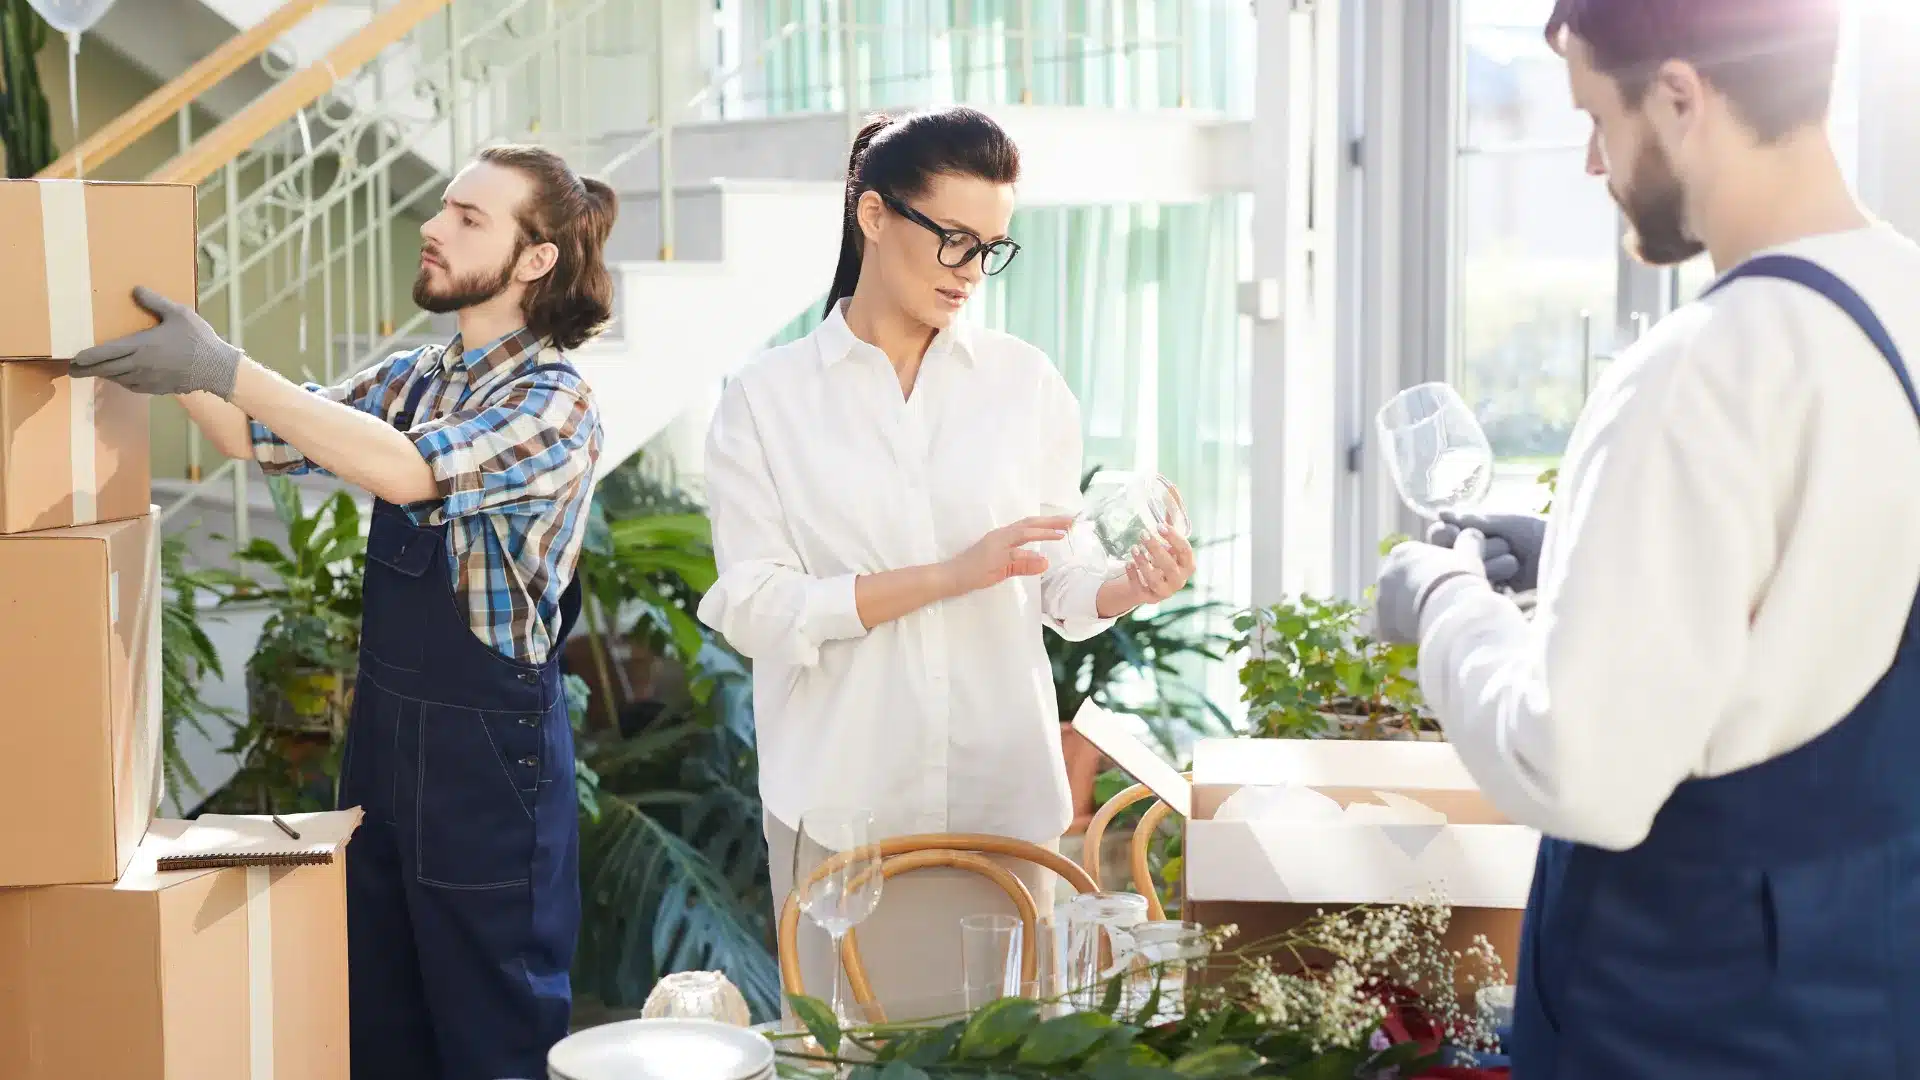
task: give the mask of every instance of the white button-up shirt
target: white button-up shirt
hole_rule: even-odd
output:
[[[873,809],[884,832],[979,831],[1045,842],[1061,835],[1071,818],[1053,682],[1042,626],[1078,641],[1111,625],[1097,617],[1096,595],[1105,577],[1084,534],[1034,548],[1050,558],[1048,571],[933,604],[868,631],[855,610],[855,577],[948,560],[996,529],[1032,515],[1070,513],[1080,507],[1081,429],[1078,402],[1043,352],[1016,338],[960,322],[935,338],[907,398],[884,352],[854,337],[837,309],[808,337],[767,351],[749,364],[725,390],[708,436],[706,482],[720,577],[700,606],[699,617],[752,660],[761,792],[767,811],[791,828],[812,805]]]
[[[1888,671],[1920,585],[1920,425],[1888,362],[1835,304],[1795,282],[1745,278],[1665,319],[1608,370],[1572,434],[1547,534],[1537,611],[1532,623],[1477,579],[1458,579],[1437,589],[1422,616],[1420,685],[1469,770],[1492,801],[1514,819],[1558,837],[1618,850],[1637,845],[1674,788],[1689,777],[1722,775],[1781,755],[1826,732]],[[1920,378],[1920,248],[1882,226],[1798,241],[1777,250],[1821,263],[1863,295]]]

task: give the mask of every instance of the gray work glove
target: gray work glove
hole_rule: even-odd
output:
[[[1527,514],[1458,514],[1443,511],[1438,521],[1428,527],[1426,537],[1427,543],[1450,548],[1463,529],[1475,530],[1485,537],[1482,553],[1485,561],[1485,574],[1491,584],[1509,587],[1515,592],[1528,592],[1538,587],[1540,564],[1547,521],[1543,516]]]
[[[1426,601],[1441,583],[1460,576],[1485,577],[1484,538],[1472,529],[1459,531],[1451,547],[1409,540],[1393,547],[1381,568],[1375,596],[1374,638],[1389,644],[1416,644],[1419,639],[1421,612]]]
[[[161,320],[160,325],[83,350],[70,363],[73,378],[100,377],[137,392],[154,395],[180,395],[202,390],[230,400],[242,351],[223,340],[196,312],[145,287],[136,287],[132,295],[137,303]]]

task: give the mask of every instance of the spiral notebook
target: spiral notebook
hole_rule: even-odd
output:
[[[292,814],[281,818],[300,836],[296,839],[278,827],[269,816],[207,815],[195,819],[181,835],[167,842],[165,852],[156,859],[156,869],[162,872],[226,867],[322,865],[333,862],[340,843],[353,824],[340,814]]]

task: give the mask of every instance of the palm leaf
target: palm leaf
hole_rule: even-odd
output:
[[[583,900],[587,908],[575,973],[583,988],[606,1001],[641,1001],[659,975],[682,970],[720,970],[739,988],[757,1019],[769,1019],[778,1014],[779,986],[777,968],[767,947],[764,916],[743,906],[725,872],[706,854],[625,799],[607,797],[599,821],[582,825]]]

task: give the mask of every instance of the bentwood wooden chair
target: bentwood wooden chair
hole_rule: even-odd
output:
[[[1083,868],[1096,883],[1100,881],[1101,865],[1101,850],[1105,832],[1119,814],[1136,804],[1150,798],[1154,799],[1135,828],[1131,840],[1129,854],[1131,882],[1134,890],[1147,898],[1149,918],[1157,921],[1165,918],[1164,906],[1158,896],[1149,861],[1151,842],[1158,828],[1172,812],[1172,808],[1155,797],[1150,788],[1143,784],[1135,784],[1115,795],[1095,813],[1084,836],[1082,859]],[[1181,774],[1191,781],[1191,772]]]
[[[1052,871],[1077,893],[1098,891],[1093,878],[1080,866],[1051,849],[1019,839],[979,834],[919,834],[892,838],[879,843],[882,878],[889,879],[903,873],[937,867],[967,870],[987,878],[1008,894],[1022,923],[1024,940],[1034,941],[1040,915],[1027,885],[992,856],[1023,861]],[[798,953],[799,897],[804,883],[798,883],[783,904],[778,927],[778,954],[782,983],[788,993],[805,994]],[[839,957],[853,999],[878,1022],[886,1020],[859,953],[856,931],[849,931],[843,940]],[[1038,968],[1036,950],[1022,949],[1022,979],[1033,982]],[[827,874],[835,864],[831,861],[814,870],[809,882]]]

